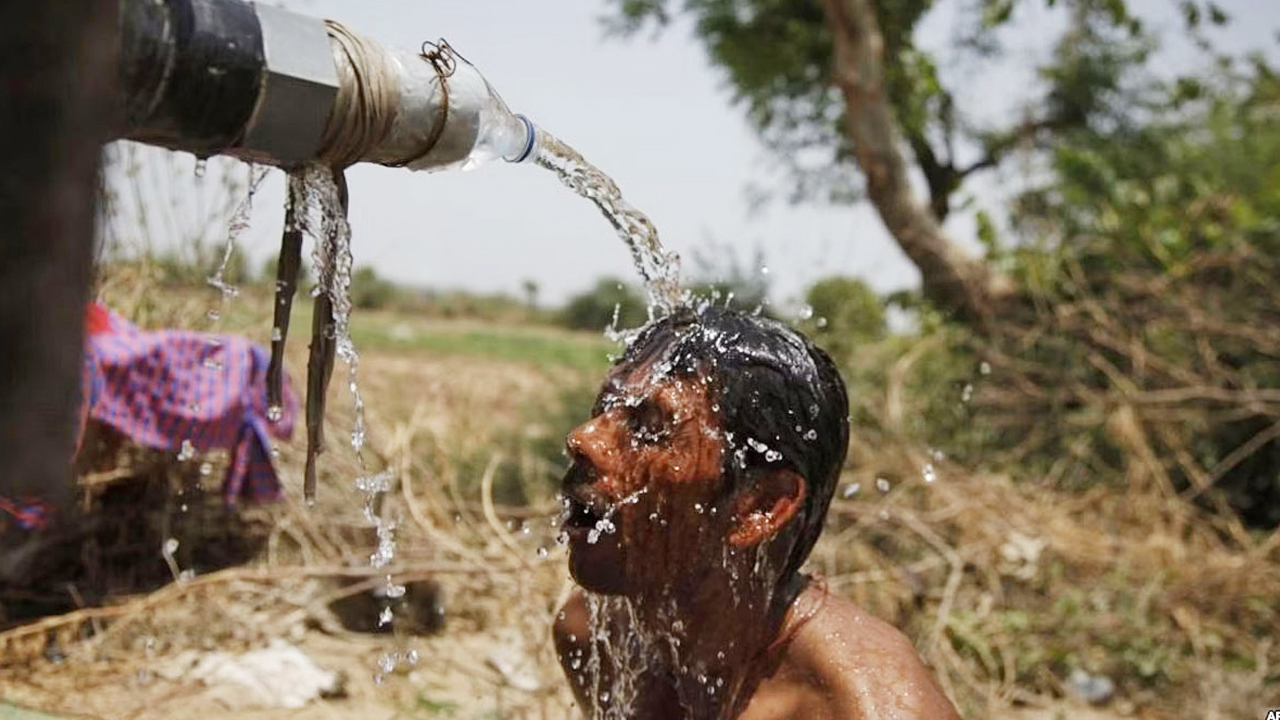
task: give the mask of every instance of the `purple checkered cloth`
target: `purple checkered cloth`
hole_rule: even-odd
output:
[[[280,418],[269,421],[265,380],[270,353],[245,338],[180,330],[144,331],[98,305],[89,311],[101,318],[105,312],[107,328],[95,332],[92,323],[87,337],[83,387],[88,418],[106,424],[143,446],[179,453],[187,442],[194,451],[205,452],[217,448],[230,449],[231,458],[222,490],[227,505],[242,499],[257,502],[279,499],[282,489],[271,459],[271,438],[286,439],[291,435],[297,407],[295,395],[286,380]]]

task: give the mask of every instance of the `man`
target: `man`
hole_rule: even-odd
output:
[[[833,596],[798,571],[819,536],[848,445],[848,401],[842,380],[828,355],[778,322],[726,310],[684,309],[649,326],[634,339],[606,379],[590,420],[571,432],[566,443],[573,462],[563,484],[571,574],[582,587],[562,609],[554,629],[558,655],[581,706],[590,718],[738,718],[745,720],[903,718],[958,718],[904,635],[843,599]]]

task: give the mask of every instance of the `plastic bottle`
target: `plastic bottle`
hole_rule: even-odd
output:
[[[454,71],[448,78],[450,114],[449,123],[468,121],[474,123],[475,129],[474,143],[469,154],[463,160],[445,167],[458,167],[463,170],[471,170],[498,158],[514,163],[528,162],[536,156],[538,133],[536,126],[525,116],[511,112],[500,96],[476,68],[458,56]]]

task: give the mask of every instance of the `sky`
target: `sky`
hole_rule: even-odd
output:
[[[283,5],[300,13],[339,20],[364,35],[393,46],[418,49],[422,42],[443,37],[487,77],[511,108],[572,145],[617,182],[629,202],[650,216],[667,247],[683,255],[686,275],[695,270],[694,253],[723,258],[728,247],[745,266],[760,252],[774,303],[793,305],[812,281],[833,274],[861,276],[876,290],[889,291],[917,284],[918,275],[886,233],[873,209],[865,204],[844,207],[788,206],[783,199],[763,205],[749,200],[749,185],[777,186],[781,175],[687,25],[678,24],[656,38],[647,34],[628,40],[606,37],[600,19],[610,8],[603,0],[345,0],[291,0]],[[607,274],[636,282],[625,247],[593,206],[564,188],[545,169],[497,162],[469,172],[426,173],[359,164],[348,171],[355,261],[395,281],[425,287],[519,294],[526,280],[538,283],[540,303],[555,305]],[[1007,36],[1008,60],[993,66],[954,63],[951,44],[960,0],[941,0],[920,27],[921,44],[940,53],[944,78],[958,81],[960,106],[994,122],[1016,114],[1061,20],[1038,3],[1023,3]],[[164,222],[150,217],[152,244],[165,247],[215,215],[216,179],[223,172],[245,175],[232,161],[211,164],[203,179],[196,179],[191,156],[147,149],[133,152],[152,178],[135,213],[175,216]],[[283,177],[273,170],[255,197],[250,225],[237,247],[257,264],[277,251],[283,203]],[[1276,48],[1275,33],[1280,24],[1270,0],[1220,0],[1235,22],[1217,38],[1235,48]],[[1142,0],[1131,3],[1153,28],[1174,33],[1179,23],[1172,0]],[[1009,179],[989,174],[971,186],[977,207],[995,208],[1010,191]],[[1171,68],[1190,67],[1199,59],[1186,46],[1174,46],[1161,57]],[[946,228],[961,241],[973,237],[972,213],[956,213]]]

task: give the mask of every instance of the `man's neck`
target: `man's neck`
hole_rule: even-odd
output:
[[[750,586],[746,583],[733,583],[730,575],[715,574],[683,592],[670,592],[635,599],[636,619],[644,636],[650,639],[681,705],[692,719],[729,717],[750,694],[761,673],[770,661],[769,655],[778,640],[789,634],[788,625],[795,621],[787,612],[808,583],[808,579],[797,575],[775,586]]]

